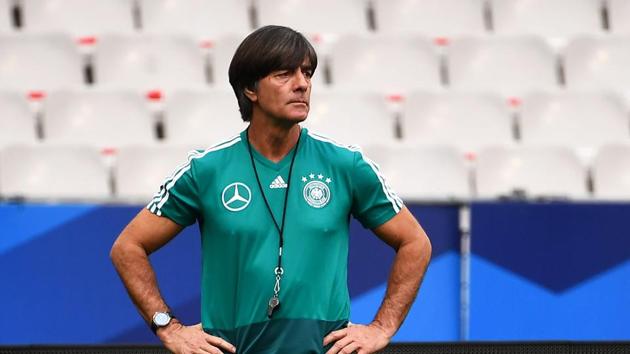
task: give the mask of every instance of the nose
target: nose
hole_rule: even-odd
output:
[[[294,76],[294,80],[296,88],[296,90],[306,90],[308,87],[310,83],[310,79],[307,77],[305,73],[304,73],[298,68]]]

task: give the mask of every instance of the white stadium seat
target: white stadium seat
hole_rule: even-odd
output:
[[[310,0],[254,0],[257,11],[258,25],[281,25],[290,27],[303,33],[337,34],[352,33],[366,33],[368,29],[367,0],[319,0],[314,2]]]
[[[11,146],[0,151],[0,195],[7,197],[19,197],[39,199],[70,199],[74,200],[93,199],[101,199],[110,197],[110,189],[108,179],[108,170],[98,150],[83,146],[64,146],[37,145],[33,146]]]
[[[513,124],[510,110],[504,98],[489,94],[478,94],[458,92],[436,92],[416,91],[406,97],[402,112],[402,128],[403,140],[410,143],[449,145],[457,148],[463,152],[475,152],[488,145],[508,145],[513,144]]]
[[[475,90],[495,92],[511,96],[517,96],[529,90],[555,88],[557,84],[554,55],[550,47],[541,39],[537,37],[470,37],[453,40],[448,48],[448,63],[450,84],[453,88],[467,90]]]
[[[15,92],[8,92],[0,91],[0,148],[7,145],[19,143],[35,143],[37,138],[36,133],[36,123],[34,113],[31,109],[25,95]]]
[[[133,15],[133,0],[42,0],[22,0],[23,26],[24,30],[31,32],[63,32],[78,37],[96,36],[107,32],[118,33],[129,33],[134,30]]]
[[[439,61],[436,49],[427,38],[411,36],[373,35],[367,36],[352,35],[342,37],[332,46],[330,59],[332,83],[336,88],[342,88],[368,90],[376,90],[387,93],[403,93],[410,90],[422,88],[436,88],[441,87]]]
[[[189,149],[184,147],[168,146],[160,146],[146,145],[144,146],[131,146],[120,149],[116,155],[116,162],[114,167],[115,193],[117,197],[124,200],[148,203],[151,197],[159,191],[160,186],[166,177],[170,175],[179,166],[186,162]]]
[[[164,123],[166,140],[170,143],[185,144],[194,144],[198,147],[203,148],[214,144],[236,135],[248,126],[241,119],[235,94],[231,91],[207,90],[181,90],[166,96],[164,112]]]
[[[551,39],[565,39],[580,34],[596,34],[603,33],[603,28],[601,20],[601,0],[490,0],[494,31],[501,34],[520,35],[532,34],[541,36]]]
[[[187,34],[199,39],[213,39],[219,36],[232,33],[243,33],[250,31],[249,16],[249,0],[232,0],[228,1],[214,0],[189,0],[185,1],[171,0],[140,0],[141,20],[143,31],[154,33],[180,33]]]
[[[0,33],[7,33],[13,31],[13,26],[11,16],[12,8],[12,4],[13,4],[12,0],[0,0]]]
[[[480,34],[485,33],[483,12],[484,0],[469,0],[465,1],[457,0],[373,0],[373,4],[377,31],[384,33],[416,33],[434,37],[447,37],[465,34]]]
[[[373,160],[378,164],[383,175],[395,192],[405,201],[426,201],[465,200],[471,197],[469,175],[463,155],[456,150],[448,147],[439,146],[423,147],[397,146],[391,147],[370,145],[363,149],[367,157]]]
[[[51,92],[44,102],[43,107],[43,114],[44,136],[47,141],[57,143],[83,144],[104,147],[118,147],[126,144],[149,143],[154,141],[155,130],[147,103],[143,96],[132,92],[107,90],[66,90]]]
[[[610,31],[615,34],[630,34],[630,2],[626,0],[607,0],[608,8]]]
[[[309,114],[304,126],[343,144],[362,145],[372,143],[388,144],[395,142],[395,123],[393,114],[388,107],[386,97],[380,94],[348,92],[333,90],[314,91],[311,97]]]
[[[184,87],[207,86],[204,60],[197,42],[191,37],[175,35],[171,36],[143,35],[128,36],[108,35],[100,39],[96,48],[94,61],[95,73],[95,80],[98,85],[127,87],[141,89],[162,89],[166,90]]]
[[[613,95],[601,93],[577,92],[564,92],[562,93],[536,93],[525,96],[522,104],[520,117],[521,139],[525,145],[548,145],[552,144],[570,147],[581,151],[587,156],[592,156],[595,150],[606,143],[623,142],[630,143],[629,124],[626,107],[622,99]]]
[[[479,154],[476,161],[476,181],[477,197],[484,199],[511,196],[517,191],[523,192],[528,198],[558,198],[583,199],[588,198],[586,170],[576,155],[570,149],[561,147],[523,147],[519,148],[493,147],[482,150]]]
[[[0,35],[0,88],[20,90],[47,90],[65,87],[83,86],[83,62],[77,47],[72,38],[62,35],[31,35],[22,34],[18,35]]]
[[[221,37],[213,42],[210,54],[210,60],[212,72],[212,82],[214,87],[225,89],[231,89],[228,73],[230,63],[235,52],[239,45],[245,37],[245,34],[234,34]]]
[[[617,144],[613,145],[608,145],[600,149],[593,165],[594,198],[602,200],[630,200],[630,145],[626,144]]]
[[[575,39],[567,46],[564,59],[566,82],[567,87],[585,89],[616,89],[629,92],[630,71],[630,36],[605,36],[603,37],[583,37]]]

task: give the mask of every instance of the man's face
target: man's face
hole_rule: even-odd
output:
[[[248,92],[248,96],[254,104],[254,117],[258,114],[263,114],[270,118],[289,122],[298,123],[305,120],[309,111],[312,70],[307,60],[302,65],[302,66],[294,70],[279,70],[271,72],[270,74],[259,80],[255,92]]]

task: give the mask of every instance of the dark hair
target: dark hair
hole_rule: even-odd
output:
[[[247,88],[254,90],[258,81],[272,72],[278,70],[294,70],[301,66],[306,58],[309,61],[313,74],[317,66],[317,56],[313,47],[302,34],[290,28],[281,26],[264,26],[249,34],[238,47],[232,59],[229,69],[229,81],[236,95],[242,119],[246,121],[250,121],[252,114],[252,103],[243,91]]]

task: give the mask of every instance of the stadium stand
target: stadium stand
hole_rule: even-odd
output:
[[[186,163],[186,159],[188,150],[185,147],[169,146],[139,145],[121,148],[116,155],[116,165],[114,169],[115,193],[118,199],[124,201],[131,201],[145,203],[149,201],[152,196],[160,191],[160,186],[166,177],[172,174],[176,167]]]
[[[105,90],[91,89],[89,90],[63,90],[51,92],[43,102],[43,122],[44,134],[46,141],[54,143],[75,144],[83,144],[109,148],[130,144],[150,143],[155,141],[155,129],[151,114],[145,100],[141,94],[119,90]]]
[[[358,93],[339,90],[314,91],[311,98],[309,116],[303,125],[344,144],[364,145],[370,143],[389,144],[395,142],[395,125],[394,114],[389,108],[386,97],[377,93]]]
[[[541,38],[532,36],[515,37],[509,36],[500,36],[494,37],[489,36],[485,37],[462,37],[454,39],[447,48],[448,57],[447,58],[450,86],[455,89],[497,92],[509,96],[518,96],[528,91],[536,89],[548,89],[557,87],[557,80],[554,55],[551,49]]]
[[[121,87],[151,90],[157,89],[172,90],[177,88],[195,86],[202,87],[207,85],[205,64],[201,50],[195,40],[190,37],[177,35],[135,35],[131,36],[117,35],[104,35],[99,41],[94,54],[94,65],[95,81],[98,86]]]
[[[512,35],[536,35],[541,36],[559,45],[563,44],[567,38],[582,34],[602,34],[603,30],[601,12],[602,4],[601,0],[555,0],[551,1],[543,0],[489,0],[493,16],[492,18],[493,28],[496,33]]]
[[[327,34],[366,33],[368,29],[367,0],[347,0],[343,1],[329,0],[319,0],[315,2],[308,0],[253,0],[257,10],[257,25],[262,26],[271,24],[289,26],[303,33],[312,34],[316,33]]]
[[[0,151],[0,192],[4,197],[35,199],[56,199],[60,198],[78,200],[103,199],[111,197],[107,168],[98,150],[83,146],[67,146],[37,145],[35,146],[11,146]]]
[[[350,35],[341,37],[332,47],[330,53],[330,64],[331,80],[334,87],[351,89],[374,90],[389,94],[394,93],[399,94],[413,89],[424,88],[436,88],[441,87],[438,51],[426,37],[412,36],[372,35]]]
[[[381,33],[396,34],[414,33],[432,37],[449,37],[466,34],[471,35],[480,35],[485,33],[484,10],[484,0],[476,0],[463,1],[457,0],[426,0],[422,1],[410,0],[373,0],[373,4],[376,30]]]
[[[35,116],[27,100],[25,95],[17,92],[4,91],[0,91],[0,148],[7,145],[21,143],[35,143],[37,139],[36,128],[36,123]]]
[[[165,33],[169,34],[178,33],[190,35],[202,40],[215,39],[226,34],[241,33],[247,33],[251,28],[249,14],[249,1],[243,0],[222,1],[196,0],[181,1],[163,0],[139,0],[140,7],[142,30],[149,33]]]
[[[514,143],[512,114],[504,98],[490,94],[471,93],[447,91],[434,92],[422,91],[415,91],[406,98],[403,107],[401,121],[403,140],[409,143],[448,145],[457,148],[462,152],[475,152],[488,145],[509,145]]]
[[[611,144],[601,148],[593,164],[593,172],[594,198],[601,200],[630,200],[630,145],[626,144]]]
[[[379,166],[380,171],[387,177],[388,182],[396,193],[406,201],[429,201],[468,200],[471,196],[469,177],[469,172],[462,154],[452,147],[433,145],[420,147],[408,146],[389,146],[367,145],[364,150],[367,157],[374,160]]]
[[[552,144],[565,146],[578,151],[586,157],[592,157],[598,148],[609,142],[630,143],[630,136],[628,132],[629,121],[627,115],[627,108],[621,99],[612,94],[581,92],[558,92],[556,93],[539,93],[527,95],[523,100],[520,117],[521,138],[523,143],[527,145],[548,145]]]
[[[567,88],[580,89],[613,89],[628,93],[628,82],[630,82],[630,66],[627,65],[630,60],[630,36],[592,36],[576,38],[569,43],[564,54],[564,59],[566,82]]]
[[[606,0],[607,7],[608,11],[610,31],[615,34],[630,34],[630,2],[623,0]]]
[[[234,93],[226,90],[179,90],[165,97],[164,118],[165,140],[172,144],[184,144],[193,145],[197,148],[204,148],[236,135],[247,126],[241,118]]]
[[[56,33],[61,32],[77,37],[91,37],[110,32],[115,33],[129,33],[134,31],[133,10],[133,0],[110,0],[106,1],[98,0],[22,0],[21,5],[23,21],[23,29],[28,32],[45,33]]]
[[[27,90],[47,90],[68,87],[84,86],[83,69],[83,62],[77,47],[72,39],[68,36],[57,34],[36,35],[20,34],[11,35],[7,34],[0,36],[0,88],[4,89]]]
[[[492,147],[481,150],[476,161],[476,194],[478,198],[487,199],[506,197],[551,198],[556,199],[583,199],[588,197],[586,178],[586,169],[572,150],[564,147]]]

